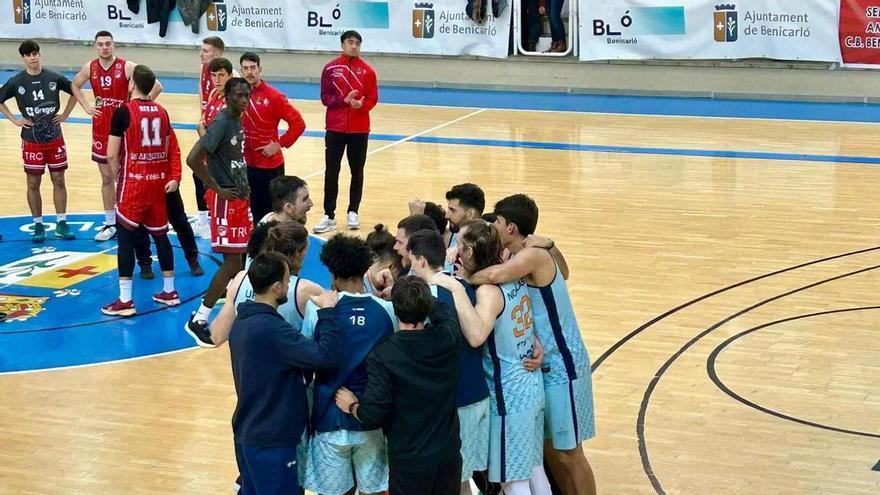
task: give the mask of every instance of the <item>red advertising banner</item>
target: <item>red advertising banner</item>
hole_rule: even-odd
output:
[[[839,35],[843,64],[877,65],[880,69],[880,0],[841,0],[839,22]]]

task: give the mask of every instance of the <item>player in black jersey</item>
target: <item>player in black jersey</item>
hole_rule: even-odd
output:
[[[27,197],[34,223],[33,241],[39,243],[45,241],[45,228],[42,222],[42,200],[40,189],[42,176],[48,166],[53,186],[53,196],[57,219],[54,237],[61,239],[70,240],[75,238],[66,221],[67,194],[64,175],[67,165],[66,149],[60,124],[67,119],[77,102],[73,95],[60,115],[60,90],[72,95],[71,83],[67,78],[60,74],[42,67],[39,45],[30,39],[20,44],[19,51],[26,69],[11,77],[0,91],[0,111],[21,130],[24,170],[27,175]],[[22,116],[16,117],[4,103],[14,97]]]

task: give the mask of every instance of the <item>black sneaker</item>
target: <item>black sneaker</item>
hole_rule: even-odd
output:
[[[196,276],[200,276],[204,275],[204,271],[200,265],[198,259],[192,259],[187,261],[189,265],[191,275]]]
[[[197,345],[204,348],[212,348],[217,347],[211,338],[211,336],[208,322],[200,320],[194,320],[195,312],[187,322],[184,327],[184,329],[194,340]]]
[[[152,265],[140,265],[140,278],[146,280],[151,280],[155,278],[155,275],[152,268]]]

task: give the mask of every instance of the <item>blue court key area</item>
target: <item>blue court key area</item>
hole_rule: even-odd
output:
[[[162,291],[162,282],[153,247],[155,280],[139,280],[136,267],[133,296],[139,314],[127,319],[102,315],[100,307],[118,298],[118,278],[115,240],[101,243],[92,240],[96,231],[102,224],[103,216],[94,214],[68,215],[68,222],[79,239],[67,242],[53,239],[54,223],[46,222],[47,242],[35,245],[30,238],[33,226],[30,217],[0,217],[0,231],[4,235],[0,245],[0,311],[8,315],[0,325],[0,373],[92,364],[141,357],[193,347],[194,343],[182,328],[192,311],[196,309],[222,258],[211,252],[209,240],[199,239],[200,260],[206,274],[198,278],[191,275],[175,234],[171,235],[176,267],[175,284],[182,301],[182,305],[172,308],[151,301],[152,294]],[[329,276],[318,260],[322,240],[312,236],[312,243],[302,270],[303,276],[324,286],[329,286]]]

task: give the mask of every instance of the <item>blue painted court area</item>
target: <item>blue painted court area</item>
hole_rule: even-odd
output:
[[[141,280],[135,275],[133,296],[139,314],[127,319],[102,315],[100,307],[118,298],[118,277],[115,241],[98,243],[93,240],[94,233],[102,224],[102,215],[70,215],[68,221],[79,239],[72,241],[52,240],[54,224],[46,223],[48,242],[34,245],[29,238],[33,226],[29,217],[0,217],[0,230],[4,236],[0,251],[0,311],[8,315],[0,325],[0,373],[92,364],[153,355],[193,347],[194,343],[182,328],[191,312],[195,310],[221,259],[212,254],[208,240],[198,240],[205,275],[198,277],[191,276],[175,235],[170,236],[175,250],[176,286],[183,304],[172,308],[153,302],[150,296],[162,290],[161,276],[151,280]],[[329,287],[329,276],[318,260],[322,240],[312,237],[314,248],[309,250],[302,272],[303,276]],[[154,260],[154,271],[158,274],[158,263]]]
[[[875,104],[707,98],[645,96],[601,95],[554,92],[496,91],[473,89],[428,88],[380,85],[380,102],[385,103],[476,108],[510,109],[632,114],[637,115],[659,115],[796,120],[813,120],[837,122],[880,122],[880,105]],[[320,100],[319,83],[277,82],[269,81],[291,99]],[[197,94],[198,82],[195,78],[162,77],[165,91],[173,93]],[[0,71],[0,83],[4,83],[17,71]],[[75,74],[65,73],[72,78]]]

